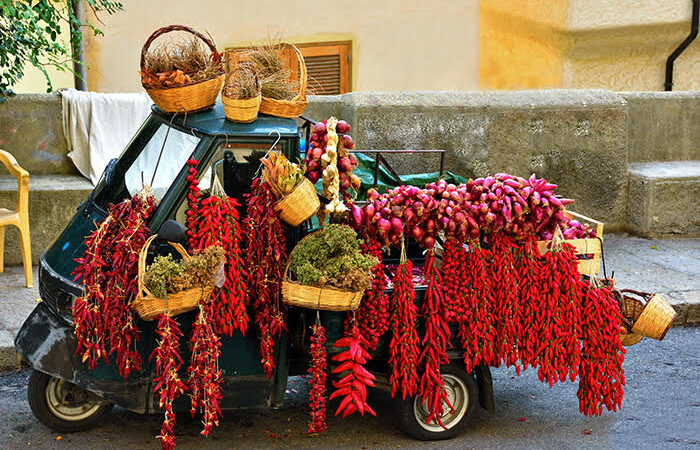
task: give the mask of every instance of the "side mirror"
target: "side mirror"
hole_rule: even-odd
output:
[[[184,226],[174,220],[168,220],[163,223],[158,231],[157,236],[160,240],[161,239],[173,242],[180,242],[185,240],[186,236],[186,231]]]

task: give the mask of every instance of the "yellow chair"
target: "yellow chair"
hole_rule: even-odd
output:
[[[22,255],[26,284],[28,288],[33,286],[31,252],[29,222],[28,211],[28,197],[29,173],[20,166],[12,155],[6,151],[0,150],[0,161],[17,180],[18,184],[18,197],[16,210],[12,211],[4,208],[0,208],[0,272],[4,272],[4,253],[5,227],[9,225],[13,225],[17,227],[19,231],[21,243]]]

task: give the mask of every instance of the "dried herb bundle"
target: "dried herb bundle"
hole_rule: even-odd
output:
[[[299,82],[291,79],[291,71],[286,69],[282,61],[282,49],[277,43],[270,41],[247,52],[245,58],[245,63],[250,65],[256,72],[261,83],[262,89],[262,95],[269,98],[283,100],[290,100],[299,92]]]
[[[261,91],[261,84],[256,74],[255,69],[246,61],[242,61],[228,76],[224,87],[223,94],[230,98],[239,99],[248,99],[257,96]]]
[[[180,262],[174,261],[171,255],[161,256],[156,256],[144,275],[144,285],[155,297],[164,298],[169,294],[183,291],[192,287],[209,284],[217,269],[224,261],[224,250],[218,246],[213,246],[197,253],[192,257]]]
[[[195,36],[189,36],[171,40],[156,47],[149,49],[145,57],[145,68],[141,74],[143,83],[152,87],[161,87],[179,84],[186,84],[211,79],[223,73],[223,63],[221,55],[209,52],[200,39]]]

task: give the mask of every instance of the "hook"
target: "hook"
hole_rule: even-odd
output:
[[[281,133],[277,130],[273,130],[268,133],[268,137],[274,133],[278,134],[277,135],[277,139],[273,144],[267,151],[263,157],[263,158],[267,158],[269,155],[275,148],[281,139]],[[262,163],[261,163],[258,168],[253,177],[253,179],[257,178],[259,175],[261,171],[262,167]]]

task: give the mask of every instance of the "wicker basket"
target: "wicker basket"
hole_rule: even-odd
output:
[[[651,294],[628,290],[622,290],[622,292],[629,292],[641,296],[646,300],[646,304],[634,323],[631,331],[656,340],[662,340],[671,326],[676,316],[676,313],[672,306],[667,303],[661,296],[655,293]]]
[[[623,346],[630,346],[640,342],[643,337],[642,335],[630,332],[624,330],[620,335],[621,342]]]
[[[161,110],[167,113],[182,112],[194,112],[209,109],[214,105],[224,83],[224,73],[222,69],[221,74],[207,80],[199,81],[188,84],[159,88],[151,87],[142,83],[143,87],[154,102]],[[145,60],[146,54],[152,42],[159,36],[172,31],[183,31],[188,32],[203,40],[213,53],[218,54],[214,43],[204,35],[186,26],[180,25],[171,25],[157,29],[146,41],[142,49],[140,63],[141,72],[145,71]]]
[[[286,265],[282,283],[282,300],[284,304],[294,306],[331,311],[348,311],[357,309],[364,294],[364,291],[348,291],[330,287],[320,287],[305,285],[291,280],[289,270],[294,250],[292,250]]]
[[[148,321],[155,320],[164,313],[174,316],[197,308],[201,299],[205,298],[209,298],[213,290],[213,286],[202,286],[189,289],[176,293],[168,295],[165,299],[156,297],[144,286],[143,280],[146,269],[146,263],[147,251],[149,246],[156,236],[155,234],[147,240],[141,250],[139,255],[138,266],[138,294],[131,304],[133,308],[142,319]],[[184,248],[178,243],[168,242],[172,247],[185,258],[190,257]]]
[[[239,123],[250,123],[256,120],[262,98],[260,94],[255,97],[247,99],[236,99],[223,94],[222,95],[222,101],[226,119]]]
[[[292,226],[297,226],[314,215],[320,207],[320,202],[313,184],[305,176],[300,183],[286,196],[279,200],[275,205],[275,209],[278,213],[280,218],[286,223]]]

